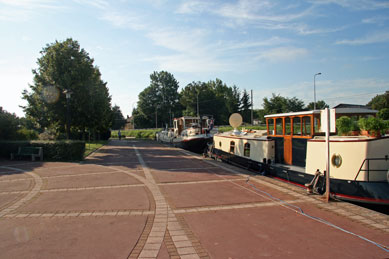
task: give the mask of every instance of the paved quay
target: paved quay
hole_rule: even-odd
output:
[[[162,145],[153,141],[124,140],[111,142],[80,163],[13,161],[0,161],[0,258],[263,258],[389,258],[388,248],[389,244],[389,216],[342,202],[334,201],[327,204],[316,196],[308,196],[301,188],[202,157],[184,150]]]

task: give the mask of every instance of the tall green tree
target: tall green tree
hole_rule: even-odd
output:
[[[265,114],[285,113],[288,112],[295,112],[304,110],[304,102],[295,97],[291,98],[281,97],[283,96],[277,95],[273,93],[271,98],[269,100],[266,96],[263,100],[263,105]]]
[[[389,108],[389,91],[387,91],[383,94],[379,95],[377,95],[370,100],[367,104],[367,106],[368,106],[375,110],[380,110],[385,108]]]
[[[159,127],[166,125],[171,125],[171,122],[173,115],[177,115],[181,113],[181,107],[179,101],[179,97],[178,90],[179,86],[178,82],[171,73],[164,71],[159,72],[154,72],[150,76],[150,85],[141,92],[138,97],[137,113],[136,114],[139,118],[134,117],[136,125],[140,127],[151,127],[155,126],[155,122],[157,118],[158,126]]]
[[[19,120],[17,116],[6,111],[1,107],[0,108],[0,140],[8,140],[15,139],[17,135],[18,126],[19,124]]]
[[[205,83],[203,82],[193,82],[187,85],[180,93],[180,101],[184,108],[185,109],[183,113],[186,115],[197,115],[197,95],[198,97],[199,115],[212,115],[214,118],[216,123],[220,125],[228,123],[228,119],[231,113],[238,112],[240,108],[240,90],[235,86],[229,87],[219,79],[211,80]]]
[[[243,121],[247,123],[251,122],[251,105],[250,96],[246,90],[247,89],[244,89],[242,94],[241,101],[241,114],[243,118]]]
[[[322,109],[329,108],[329,105],[324,102],[326,101],[322,100],[320,100],[316,102],[316,109],[318,110]],[[314,110],[314,102],[310,102],[306,107],[305,109],[308,110]]]
[[[88,131],[96,135],[108,130],[111,126],[112,120],[111,98],[106,84],[101,78],[101,74],[97,66],[94,66],[94,61],[85,50],[81,48],[78,42],[70,38],[61,42],[57,41],[51,44],[47,44],[40,52],[41,56],[37,61],[38,68],[32,71],[34,76],[33,83],[30,87],[30,91],[24,90],[22,94],[28,104],[23,108],[26,115],[42,128],[52,128],[60,133],[64,133],[67,120],[67,109],[69,109],[71,116],[71,121],[70,126],[73,134],[79,134]],[[64,91],[71,91],[71,98],[67,100]]]
[[[112,129],[114,130],[118,130],[123,128],[126,122],[126,121],[121,111],[119,106],[116,105],[112,107],[113,118],[112,119]]]

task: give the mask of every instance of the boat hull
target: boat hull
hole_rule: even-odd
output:
[[[202,153],[207,149],[208,145],[208,144],[212,142],[212,136],[203,134],[199,135],[182,138],[162,139],[160,139],[161,142],[167,144],[173,145],[173,146],[181,148],[197,153]]]
[[[378,182],[358,181],[337,179],[331,178],[330,181],[330,191],[332,196],[338,199],[356,202],[377,204],[389,206],[389,182],[382,181]],[[285,166],[271,164],[271,165],[256,161],[251,160],[247,158],[238,156],[213,148],[211,153],[214,158],[238,165],[242,167],[256,171],[261,174],[277,178],[297,185],[301,187],[305,188],[305,184],[311,182],[314,176],[303,172],[292,170]],[[319,181],[320,191],[324,193],[325,187],[325,182],[322,176]]]

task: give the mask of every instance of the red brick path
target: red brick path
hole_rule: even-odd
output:
[[[152,141],[113,141],[81,163],[26,162],[0,162],[0,258],[258,258],[262,257],[283,258],[389,258],[389,253],[366,241],[296,213],[293,205],[302,208],[307,214],[322,218],[347,230],[384,245],[389,246],[389,217],[342,202],[324,203],[318,199],[306,196],[303,190],[265,177],[252,175],[249,182],[259,189],[287,202],[288,206],[270,200],[268,196],[254,189],[246,183],[248,172],[217,162],[206,160],[182,150],[161,145]]]

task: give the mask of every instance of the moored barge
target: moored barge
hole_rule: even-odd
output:
[[[259,172],[304,187],[313,187],[315,192],[322,194],[325,190],[326,150],[326,143],[321,124],[323,111],[309,111],[269,115],[265,116],[266,120],[267,130],[263,131],[256,131],[228,132],[214,135],[214,140],[211,152],[212,156]],[[385,205],[389,205],[389,136],[384,136],[379,138],[366,136],[337,136],[333,134],[329,137],[330,163],[330,192],[332,197],[344,200]],[[335,118],[341,115],[360,116],[374,113],[375,111],[363,109],[338,110],[338,115],[336,109],[332,111],[334,124]]]

